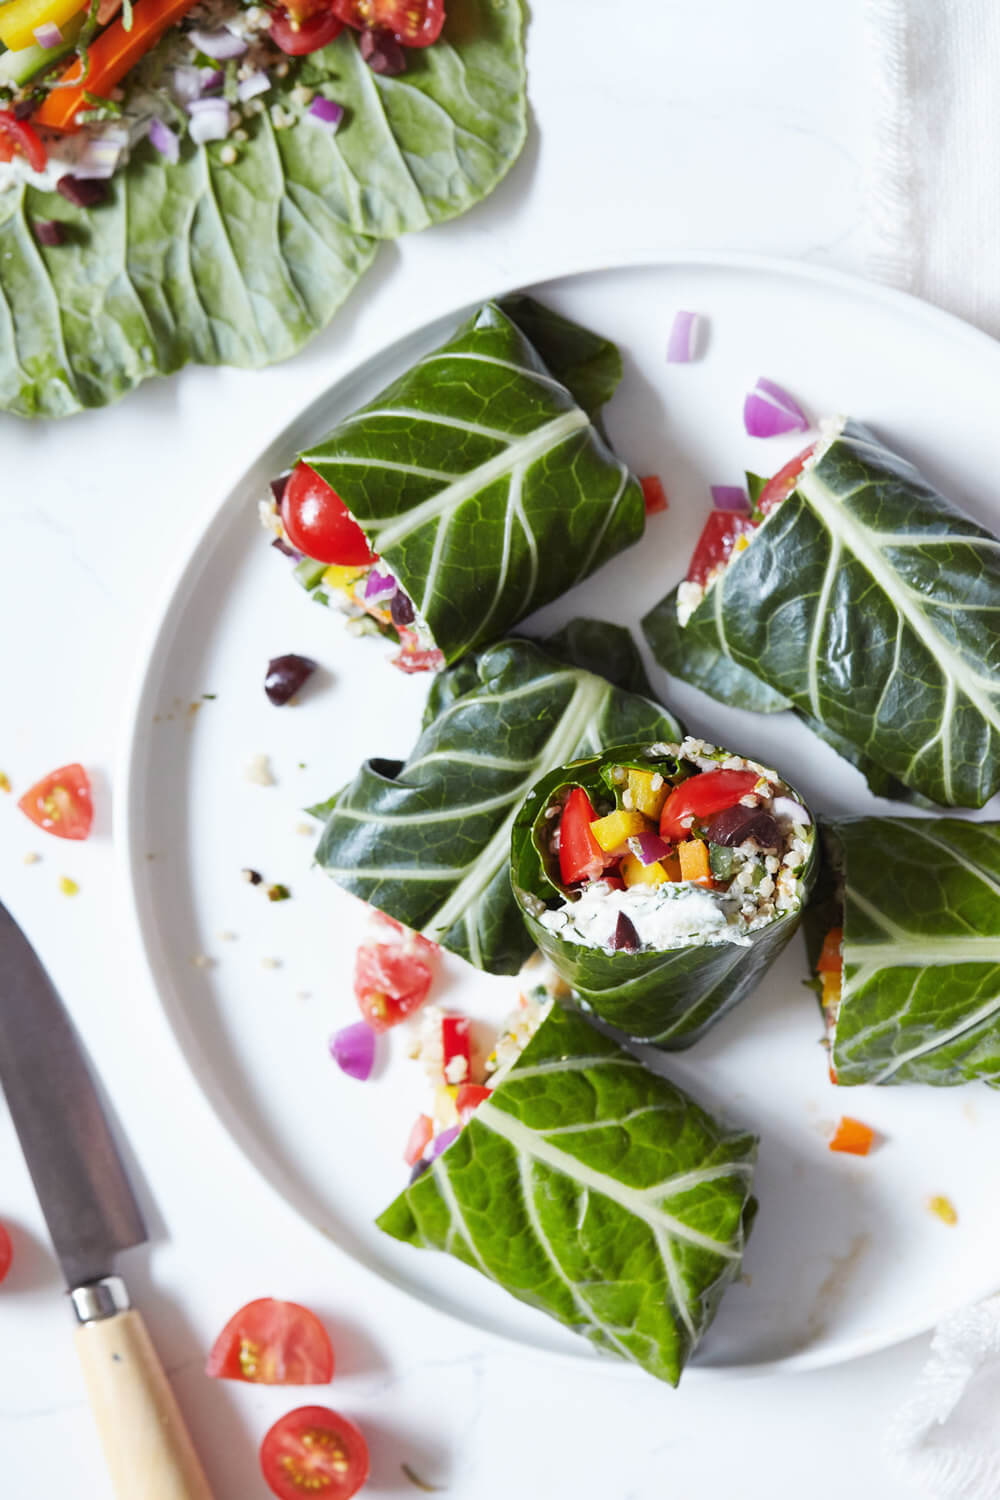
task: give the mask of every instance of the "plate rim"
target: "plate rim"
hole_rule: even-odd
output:
[[[150,731],[155,669],[169,653],[178,600],[191,585],[203,547],[269,449],[282,441],[354,373],[386,351],[442,321],[460,317],[480,303],[523,290],[537,292],[548,283],[622,271],[708,269],[786,277],[877,302],[1000,359],[1000,343],[959,316],[907,292],[849,271],[794,258],[746,252],[696,249],[638,249],[570,260],[546,257],[498,288],[488,275],[481,290],[426,316],[419,314],[387,332],[378,330],[357,342],[331,378],[325,378],[290,418],[282,407],[275,427],[254,448],[253,457],[227,469],[216,499],[185,534],[160,587],[136,652],[120,719],[120,748],[115,758],[112,809],[112,859],[119,886],[127,892],[125,906],[130,944],[184,1065],[217,1120],[264,1187],[330,1250],[345,1257],[378,1283],[388,1283],[423,1310],[472,1332],[466,1317],[448,1307],[430,1303],[407,1282],[369,1266],[324,1230],[292,1193],[279,1187],[283,1169],[269,1161],[265,1142],[254,1136],[212,1069],[184,1010],[171,999],[169,983],[161,983],[155,924],[140,895],[139,872],[144,865],[133,811],[139,798],[143,753]],[[845,1345],[801,1351],[762,1362],[699,1365],[696,1358],[684,1371],[685,1384],[707,1380],[743,1380],[833,1368],[893,1348],[929,1332],[938,1319],[919,1317],[894,1330],[855,1337]],[[577,1351],[532,1343],[531,1355],[593,1366],[596,1355],[584,1347]],[[476,1335],[504,1347],[526,1348],[518,1334],[480,1327]],[[939,1318],[998,1290],[1000,1274],[990,1285],[956,1299]],[[643,1377],[639,1368],[607,1360],[608,1375]]]

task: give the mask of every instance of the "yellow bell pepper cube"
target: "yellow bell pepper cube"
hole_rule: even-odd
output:
[[[456,1102],[458,1090],[457,1086],[442,1084],[435,1089],[434,1102],[434,1120],[439,1130],[449,1128],[459,1123]]]
[[[671,789],[670,785],[660,777],[660,785],[654,788],[653,783],[659,773],[631,768],[627,769],[627,784],[633,807],[645,816],[658,821],[665,801]]]
[[[72,17],[85,8],[87,0],[8,0],[8,3],[0,4],[0,38],[6,47],[12,50],[24,49],[37,43],[35,29],[48,23],[61,28]]]
[[[680,844],[677,849],[680,864],[681,876],[683,880],[706,885],[712,884],[708,845],[700,840],[689,840]]]
[[[645,866],[635,855],[628,854],[621,860],[620,873],[626,887],[641,885],[654,885],[666,882],[670,878],[662,863],[657,861]]]
[[[824,1011],[835,1014],[839,1007],[842,995],[842,976],[840,971],[828,971],[821,973],[822,991],[821,1001]]]
[[[619,810],[590,823],[591,832],[602,850],[606,852],[612,852],[624,845],[629,837],[650,830],[650,821],[637,811]]]
[[[323,582],[332,588],[350,592],[353,584],[361,578],[368,572],[368,568],[364,566],[330,565],[325,570],[322,576]]]

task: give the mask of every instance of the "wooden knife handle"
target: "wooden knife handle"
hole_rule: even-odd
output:
[[[131,1309],[78,1326],[75,1337],[91,1405],[98,1427],[114,1489],[120,1500],[212,1500],[210,1489],[172,1391],[141,1316]]]

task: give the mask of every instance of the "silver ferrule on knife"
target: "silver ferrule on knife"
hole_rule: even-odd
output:
[[[70,1290],[70,1297],[78,1323],[85,1324],[100,1321],[128,1310],[132,1305],[123,1279],[113,1275]]]

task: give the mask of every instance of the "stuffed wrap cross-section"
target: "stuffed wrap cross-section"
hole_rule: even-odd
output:
[[[585,1007],[633,1039],[673,1049],[689,1046],[754,987],[795,931],[815,873],[815,830],[809,811],[776,771],[689,737],[679,743],[629,743],[555,769],[533,788],[517,816],[512,843],[512,883],[530,935]]]
[[[303,453],[290,474],[275,481],[261,514],[283,548],[298,556],[295,575],[318,599],[339,605],[358,629],[382,633],[400,645],[395,664],[405,671],[436,670],[505,635],[529,613],[557,598],[643,535],[646,511],[640,484],[612,452],[594,417],[621,379],[621,357],[613,344],[524,296],[484,305],[441,347],[426,355],[368,404]]]
[[[960,512],[908,463],[857,422],[831,423],[818,443],[754,492],[754,509],[748,514],[713,512],[685,578],[642,622],[654,654],[669,671],[727,703],[765,712],[794,708],[825,740],[863,770],[877,794],[923,798],[945,806],[980,807],[1000,786],[1000,541]]]
[[[943,818],[857,818],[838,821],[822,827],[823,868],[805,926],[825,1023],[832,1081],[842,1085],[920,1083],[950,1086],[976,1080],[1000,1087],[1000,824]]]
[[[757,1137],[720,1122],[577,1015],[552,1007],[523,1051],[496,1074],[491,1091],[448,1147],[433,1159],[381,1215],[377,1224],[390,1235],[417,1247],[444,1250],[488,1277],[508,1292],[580,1333],[601,1350],[634,1363],[673,1386],[711,1321],[726,1287],[737,1277],[756,1204],[750,1193]]]

